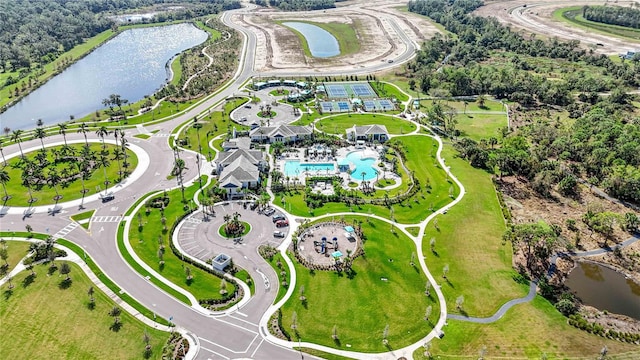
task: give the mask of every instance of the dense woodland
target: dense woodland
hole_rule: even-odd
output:
[[[125,10],[166,3],[162,0],[0,0],[0,72],[28,71],[31,67],[49,63],[54,60],[62,53],[81,43],[86,39],[110,28],[114,25],[108,16]],[[180,3],[189,3],[183,9],[172,13],[162,13],[162,20],[202,15],[206,13],[214,13],[224,9],[240,7],[238,0],[188,0]],[[5,86],[17,81],[15,76],[0,86]]]
[[[487,94],[517,102],[524,109],[547,109],[548,118],[524,118],[524,126],[512,133],[504,132],[501,146],[493,147],[497,139],[486,139],[480,143],[466,138],[460,141],[457,146],[463,155],[475,166],[485,168],[503,175],[515,175],[529,180],[534,190],[543,196],[548,196],[553,187],[568,195],[575,191],[578,178],[603,188],[611,195],[640,205],[640,123],[632,103],[634,97],[623,90],[638,87],[640,83],[640,65],[636,61],[614,62],[609,58],[581,48],[577,42],[561,42],[556,39],[542,40],[515,32],[492,19],[473,16],[468,13],[480,5],[479,1],[422,0],[409,2],[409,10],[432,17],[454,35],[436,36],[423,45],[416,58],[407,68],[412,79],[409,85],[436,96],[482,95]],[[455,136],[454,124],[448,124],[447,112],[438,105],[431,109],[431,119]],[[549,113],[566,110],[575,122],[564,123]]]
[[[331,8],[334,8],[336,2],[345,1],[343,0],[252,0],[252,2],[258,5],[263,6],[269,6],[276,7],[281,10],[286,11],[316,10]]]
[[[609,24],[635,28],[640,28],[640,10],[628,7],[614,6],[584,6],[582,10],[582,14],[585,19],[592,21]]]

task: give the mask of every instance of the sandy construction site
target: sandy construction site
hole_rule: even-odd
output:
[[[320,73],[368,67],[392,59],[406,60],[412,56],[411,47],[418,48],[423,41],[429,38],[439,30],[424,17],[402,10],[406,5],[406,1],[390,0],[354,0],[339,4],[337,8],[320,11],[300,12],[281,12],[270,9],[260,8],[234,15],[232,21],[252,31],[257,37],[255,71],[272,73],[284,72],[291,73],[296,71],[307,72],[311,68]],[[288,28],[277,23],[277,21],[300,20],[322,23],[334,22],[348,24],[354,29],[360,45],[360,52],[323,59],[305,55],[301,42],[297,35]]]
[[[563,2],[556,0],[536,0],[532,1],[522,0],[514,0],[512,1],[486,1],[485,5],[476,10],[474,14],[486,17],[494,17],[504,24],[511,24],[514,28],[521,29],[529,33],[539,34],[545,37],[556,37],[562,40],[577,40],[586,47],[601,53],[616,54],[640,50],[640,42],[635,43],[627,39],[622,39],[594,32],[554,19],[552,14],[556,9],[578,5],[604,5],[606,1],[569,1]],[[614,5],[628,7],[633,1],[616,1],[615,3],[609,2],[608,5]]]

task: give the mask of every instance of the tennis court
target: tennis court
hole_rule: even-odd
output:
[[[354,110],[352,104],[347,101],[333,101],[329,102],[328,101],[324,102],[320,102],[320,105],[323,113],[346,112]]]
[[[379,99],[375,100],[364,100],[363,103],[364,110],[369,112],[370,111],[385,111],[394,110],[395,108],[394,104],[390,100],[386,99]]]
[[[341,82],[337,83],[325,83],[323,84],[325,88],[328,98],[333,99],[363,98],[373,98],[377,97],[377,95],[371,86],[366,82]]]

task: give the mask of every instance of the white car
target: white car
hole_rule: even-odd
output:
[[[274,237],[283,238],[285,237],[285,233],[281,231],[274,231],[273,235]]]

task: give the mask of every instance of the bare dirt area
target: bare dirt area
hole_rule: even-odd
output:
[[[258,73],[276,73],[309,72],[310,68],[319,73],[355,69],[378,65],[383,61],[396,58],[407,52],[408,46],[403,37],[408,38],[411,43],[417,47],[422,41],[429,38],[439,30],[425,18],[402,10],[406,5],[406,1],[353,0],[339,3],[337,8],[319,11],[283,12],[262,8],[247,13],[235,15],[232,19],[257,35],[256,61],[254,70]],[[360,45],[360,52],[353,54],[348,54],[325,59],[305,56],[300,39],[290,29],[277,23],[279,21],[294,21],[296,20],[324,23],[336,22],[349,25],[354,29]]]
[[[582,1],[562,2],[555,0],[536,0],[532,1],[520,0],[512,1],[487,1],[485,5],[476,10],[475,14],[486,17],[495,17],[502,23],[511,25],[530,33],[539,34],[545,37],[555,37],[565,40],[578,40],[583,45],[600,53],[613,54],[625,53],[629,51],[635,51],[640,47],[640,43],[635,43],[628,39],[623,39],[598,33],[591,32],[587,29],[580,28],[564,22],[553,19],[552,12],[560,8],[577,5],[605,5],[606,1]],[[629,6],[634,1],[617,1],[615,5],[622,6]]]
[[[611,240],[607,240],[601,235],[590,230],[582,220],[583,215],[589,210],[598,212],[603,211],[608,211],[623,215],[631,210],[621,205],[610,202],[592,193],[589,187],[581,184],[579,194],[575,199],[565,197],[553,190],[549,199],[542,197],[533,191],[527,181],[511,176],[505,176],[498,182],[499,188],[505,197],[505,201],[511,210],[514,223],[528,223],[542,220],[551,225],[558,225],[562,230],[562,237],[575,246],[575,251],[580,251],[596,249],[606,246],[612,246],[629,238],[630,234],[616,226]],[[570,230],[567,225],[568,218],[575,220],[575,230]]]

